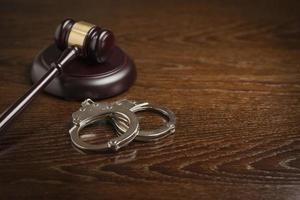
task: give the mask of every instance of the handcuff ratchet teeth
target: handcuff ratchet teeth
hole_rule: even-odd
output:
[[[167,119],[167,121],[164,125],[157,129],[153,130],[140,130],[138,134],[135,139],[135,140],[140,141],[155,141],[163,138],[175,132],[175,130],[176,118],[174,113],[168,109],[163,107],[151,104],[147,102],[139,102],[127,100],[121,100],[123,101],[116,102],[116,104],[125,107],[134,113],[142,111],[152,111],[157,113],[161,115]],[[112,122],[116,129],[118,134],[124,134],[128,128],[128,125],[126,124],[126,120],[119,117],[120,118],[111,118]]]
[[[73,122],[73,127],[69,131],[71,138],[72,143],[81,150],[86,151],[101,151],[112,150],[116,151],[120,148],[127,145],[129,143],[137,136],[139,129],[139,124],[137,119],[135,115],[127,109],[117,105],[102,104],[94,103],[92,100],[88,99],[82,103],[82,107],[77,111],[72,114]],[[104,117],[113,118],[117,116],[124,118],[129,122],[129,127],[125,133],[106,142],[102,144],[90,144],[82,140],[79,134],[80,131],[85,127]]]

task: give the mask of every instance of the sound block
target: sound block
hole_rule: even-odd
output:
[[[45,89],[46,92],[55,96],[70,100],[82,100],[87,98],[96,99],[103,99],[117,95],[127,90],[134,82],[136,78],[136,71],[134,63],[117,45],[113,50],[107,61],[104,63],[91,63],[87,60],[81,59],[79,58],[68,65],[64,67],[62,74],[54,79]],[[50,64],[55,61],[60,57],[61,52],[54,43],[38,54],[34,60],[31,71],[31,78],[34,83],[38,81],[50,68]]]

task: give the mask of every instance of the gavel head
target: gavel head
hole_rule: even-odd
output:
[[[106,61],[111,51],[114,46],[114,36],[112,32],[106,29],[103,29],[92,24],[82,21],[76,22],[71,19],[65,19],[57,28],[55,34],[55,41],[59,49],[63,50],[68,47],[75,46],[79,47],[81,56],[89,58],[96,62],[101,63]]]

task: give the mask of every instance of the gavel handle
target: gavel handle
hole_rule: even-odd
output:
[[[21,97],[12,105],[5,111],[1,114],[0,119],[0,132],[2,132],[13,119],[22,111],[26,108],[26,107],[37,95],[42,90],[57,76],[59,75],[62,69],[62,67],[69,63],[77,57],[79,50],[77,47],[71,47],[73,48],[66,49],[62,54],[60,58],[57,62],[52,64],[52,68],[37,82]]]
[[[50,81],[52,81],[55,76],[59,73],[59,69],[55,67],[51,69],[36,83],[21,97],[3,113],[0,117],[0,132],[8,125],[10,121],[11,121],[29,104],[39,92],[47,86]]]

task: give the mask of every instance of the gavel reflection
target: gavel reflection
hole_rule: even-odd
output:
[[[112,32],[106,29],[101,28],[89,23],[81,21],[77,22],[71,19],[65,19],[57,28],[55,34],[55,41],[58,47],[63,51],[59,59],[51,64],[51,67],[47,73],[37,82],[21,97],[12,105],[5,111],[1,114],[0,119],[0,132],[4,130],[4,129],[20,112],[25,109],[28,104],[36,97],[38,93],[46,87],[54,78],[58,76],[63,72],[63,68],[74,60],[78,57],[83,57],[99,63],[105,62],[112,49],[114,45],[114,37]]]

